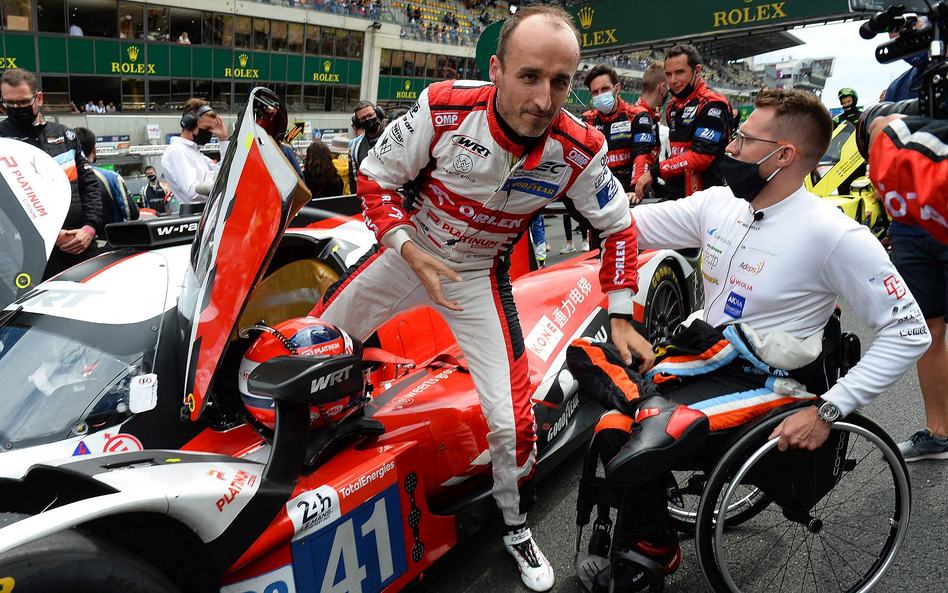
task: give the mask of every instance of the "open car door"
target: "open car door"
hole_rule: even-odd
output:
[[[208,393],[239,318],[269,262],[290,220],[310,200],[310,192],[285,157],[274,137],[284,133],[286,126],[286,111],[280,99],[268,89],[256,88],[250,95],[246,109],[239,118],[192,246],[190,262],[178,308],[182,321],[186,376],[184,397],[192,420],[197,420],[206,404]]]
[[[68,179],[60,166],[48,155],[29,144],[9,139],[0,139],[0,310],[40,283],[49,257],[69,209],[71,201],[71,190]]]

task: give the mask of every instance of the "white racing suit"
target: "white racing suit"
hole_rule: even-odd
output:
[[[359,169],[358,188],[366,222],[384,247],[376,248],[356,264],[324,296],[312,313],[363,340],[393,316],[415,307],[431,306],[445,318],[467,360],[489,430],[488,439],[494,479],[493,494],[509,526],[524,523],[527,501],[522,505],[518,486],[531,477],[536,459],[536,434],[522,334],[512,294],[505,255],[528,226],[532,215],[555,198],[567,196],[604,238],[600,281],[613,313],[632,314],[632,296],[637,287],[635,232],[622,188],[605,165],[606,146],[602,134],[563,111],[527,154],[502,131],[494,108],[495,86],[471,81],[448,81],[431,85],[408,114],[390,124]],[[445,296],[465,309],[458,313],[434,306],[421,282],[400,255],[402,245],[410,238],[418,247],[458,272],[462,282],[443,281]],[[420,191],[413,213],[407,212],[396,190],[414,179]]]

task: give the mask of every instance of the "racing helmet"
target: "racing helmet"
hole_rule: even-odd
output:
[[[858,96],[855,90],[846,86],[845,88],[841,88],[838,92],[838,98],[841,102],[843,98],[849,96],[853,98],[853,105],[858,104]]]
[[[240,330],[242,338],[250,330],[264,331],[253,343],[244,355],[239,366],[238,386],[243,403],[252,416],[272,431],[275,425],[275,406],[272,398],[251,394],[248,388],[248,377],[255,368],[265,361],[275,357],[293,354],[321,358],[351,354],[361,354],[362,346],[360,342],[351,338],[346,332],[320,319],[313,317],[304,317],[287,320],[272,327],[260,324]],[[349,393],[344,393],[336,400],[322,404],[313,404],[311,408],[311,428],[322,426],[326,421],[335,422],[364,407],[364,389],[357,389]]]

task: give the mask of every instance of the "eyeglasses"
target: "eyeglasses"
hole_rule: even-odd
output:
[[[744,143],[748,140],[752,141],[756,141],[774,144],[781,146],[789,146],[802,157],[805,155],[796,147],[790,143],[766,139],[757,138],[748,136],[739,129],[736,133],[736,139],[738,151],[742,151],[744,147]]]
[[[26,100],[13,101],[9,101],[5,99],[0,99],[0,104],[1,102],[4,108],[14,108],[18,107],[21,108],[31,106],[38,95],[38,91],[32,95],[30,99]]]

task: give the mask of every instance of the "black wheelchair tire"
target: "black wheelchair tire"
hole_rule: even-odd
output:
[[[59,593],[176,593],[180,591],[165,574],[144,559],[96,535],[77,529],[69,529],[46,537],[0,555],[0,584],[5,579],[12,579],[14,593],[42,593],[55,591]],[[21,520],[27,516],[11,513],[1,513],[0,528]]]
[[[698,561],[707,582],[715,593],[732,593],[739,590],[730,587],[719,569],[715,548],[715,523],[713,519],[715,503],[745,460],[755,451],[766,444],[767,438],[780,422],[800,409],[796,408],[776,415],[761,423],[735,442],[715,466],[710,475],[699,507],[695,533],[695,539]],[[866,417],[853,413],[840,422],[853,425],[874,435],[894,454],[889,461],[889,469],[897,485],[904,488],[908,494],[907,499],[896,489],[896,520],[879,556],[864,576],[849,589],[849,593],[862,593],[872,588],[871,580],[878,577],[880,572],[887,570],[904,539],[908,527],[911,503],[911,485],[906,465],[895,443],[883,429]],[[839,428],[834,428],[832,434]]]

